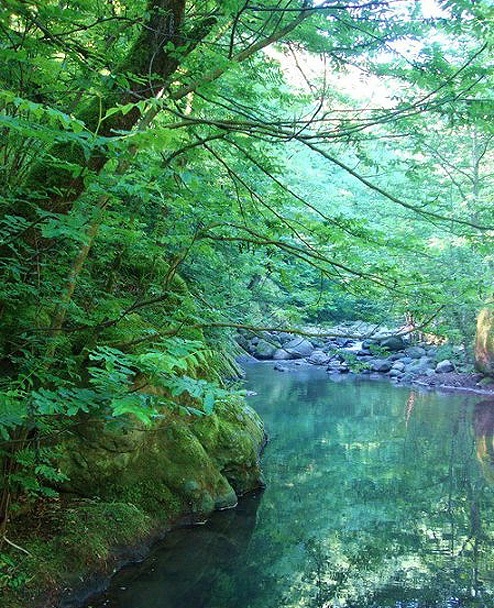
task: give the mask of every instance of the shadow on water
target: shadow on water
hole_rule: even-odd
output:
[[[90,606],[114,608],[407,608],[494,608],[494,404],[471,397],[434,393],[377,382],[330,378],[319,370],[309,369],[283,374],[264,364],[248,367],[248,388],[256,392],[249,402],[263,415],[270,438],[263,460],[267,487],[263,495],[244,498],[236,510],[216,514],[203,527],[173,531],[146,562],[117,576],[108,594]]]
[[[233,587],[228,584],[229,571],[234,571],[237,563],[247,549],[256,523],[256,516],[263,493],[256,493],[243,498],[236,509],[215,513],[205,525],[178,529],[168,534],[163,542],[158,544],[150,557],[140,565],[128,567],[116,576],[109,592],[88,605],[93,607],[124,608],[144,607],[149,608],[200,608],[211,605],[213,591],[217,594],[222,585],[229,591]],[[228,601],[236,599],[229,596]]]

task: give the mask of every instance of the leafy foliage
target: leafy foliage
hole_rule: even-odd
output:
[[[0,366],[0,460],[5,472],[0,500],[0,532],[4,532],[13,506],[49,493],[64,480],[58,466],[65,439],[82,418],[114,425],[151,425],[172,409],[186,415],[208,415],[228,393],[223,377],[235,372],[230,353],[233,323],[282,325],[363,316],[376,321],[407,315],[441,333],[469,342],[476,310],[492,289],[492,199],[493,186],[491,38],[484,25],[489,3],[443,2],[448,19],[423,19],[417,3],[305,1],[207,2],[176,0],[60,3],[54,0],[26,3],[8,0],[0,19],[0,175],[3,186],[0,196]]]

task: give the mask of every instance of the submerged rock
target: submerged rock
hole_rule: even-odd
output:
[[[327,369],[328,373],[341,373],[346,374],[350,372],[350,369],[347,363],[340,363],[336,361],[331,361]]]
[[[279,363],[276,363],[273,368],[276,371],[282,372],[286,372],[290,371],[289,368]]]

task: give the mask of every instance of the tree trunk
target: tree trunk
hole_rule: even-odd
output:
[[[93,97],[86,107],[77,112],[77,118],[83,121],[90,131],[104,137],[111,137],[120,132],[130,131],[140,119],[140,111],[136,106],[125,114],[119,112],[102,121],[108,109],[120,104],[134,103],[155,97],[162,90],[170,76],[174,73],[188,48],[196,45],[188,42],[182,54],[173,50],[185,46],[183,28],[186,0],[149,0],[146,12],[149,16],[127,57],[116,73],[126,74],[131,84],[128,90],[117,89],[108,91],[104,98]],[[69,143],[55,145],[50,151],[50,158],[36,165],[28,178],[28,185],[37,190],[40,184],[52,193],[47,205],[51,211],[68,212],[74,202],[85,189],[85,174],[89,171],[93,173],[99,173],[108,160],[107,148],[95,152],[86,160],[81,149]],[[70,171],[62,168],[54,170],[51,157],[56,157],[63,165],[64,161],[81,165],[80,175],[74,177]]]

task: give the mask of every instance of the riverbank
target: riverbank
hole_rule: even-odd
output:
[[[434,376],[420,376],[414,379],[412,383],[435,390],[442,390],[467,392],[484,395],[490,395],[494,396],[494,379],[479,373],[452,373],[437,374]]]
[[[427,389],[439,391],[462,392],[483,395],[492,395],[494,398],[494,380],[479,373],[447,373],[431,375],[418,375],[405,381],[399,382],[385,374],[358,372],[349,371],[342,373],[331,373],[331,377],[335,379],[340,375],[345,377],[350,376],[365,379],[370,379],[388,381],[394,384],[405,386],[419,386]],[[282,368],[277,364],[272,365],[275,371],[288,372],[292,371],[295,372],[300,370],[302,366],[309,367],[314,367],[309,362],[299,360],[285,363]]]
[[[475,370],[465,349],[454,345],[423,342],[411,342],[409,338],[386,328],[378,328],[361,323],[355,323],[326,330],[316,329],[306,329],[299,334],[273,331],[255,335],[245,332],[239,335],[238,343],[245,352],[240,361],[272,361],[275,370],[282,373],[296,369],[301,365],[310,365],[325,369],[330,375],[355,374],[362,376],[386,378],[395,384],[408,385],[414,384],[433,389],[469,392],[487,395],[494,394],[494,378]]]
[[[25,505],[23,513],[16,513],[9,523],[0,552],[0,586],[3,608],[75,608],[83,605],[92,595],[101,592],[115,572],[126,564],[144,558],[151,546],[172,528],[204,521],[213,511],[235,507],[239,496],[264,486],[258,457],[266,441],[262,420],[237,396],[217,404],[213,413],[204,417],[185,416],[169,411],[152,428],[136,425],[132,431],[89,425],[79,427],[80,438],[74,436],[61,460],[70,476],[56,496],[47,496]]]

